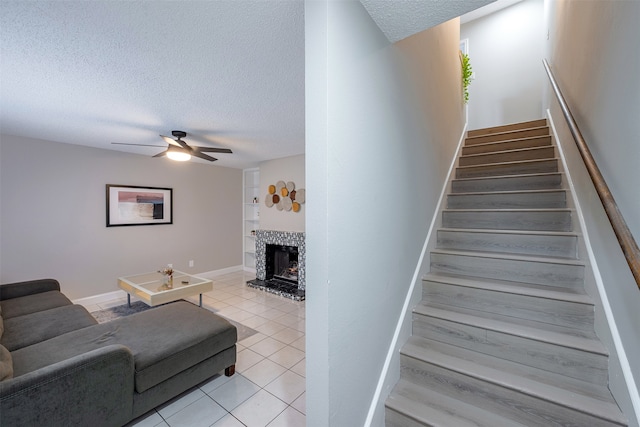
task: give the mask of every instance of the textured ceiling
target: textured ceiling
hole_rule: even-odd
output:
[[[0,129],[2,133],[151,155],[162,151],[162,147],[121,147],[110,142],[163,145],[159,134],[169,135],[173,129],[186,131],[188,143],[231,148],[235,154],[217,154],[216,166],[247,167],[263,160],[304,153],[304,4],[302,0],[232,1],[1,1],[0,5]]]
[[[496,0],[360,0],[367,11],[389,40],[393,43],[459,16],[483,6]]]
[[[160,134],[170,135],[172,130],[187,131],[186,141],[192,144],[230,148],[235,154],[217,154],[216,165],[240,168],[253,166],[261,161],[304,153],[304,0],[178,0],[174,1],[56,0],[0,0],[0,133],[130,152],[150,156],[163,150]],[[489,3],[494,0],[360,0],[391,43],[399,40]],[[160,147],[121,146],[110,143],[156,144]]]

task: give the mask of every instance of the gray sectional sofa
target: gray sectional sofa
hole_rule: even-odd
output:
[[[0,426],[121,426],[186,390],[222,371],[232,376],[235,368],[237,332],[235,326],[205,309],[183,301],[169,304],[99,325],[84,307],[74,304],[60,292],[60,284],[52,279],[0,285]]]

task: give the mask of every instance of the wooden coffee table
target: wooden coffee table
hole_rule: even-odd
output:
[[[172,284],[166,284],[164,275],[158,272],[147,273],[123,277],[118,278],[118,286],[122,289],[127,292],[127,300],[129,307],[132,294],[150,306],[154,306],[178,300],[192,295],[199,294],[199,305],[202,306],[202,294],[212,290],[212,281],[175,270],[174,271]]]

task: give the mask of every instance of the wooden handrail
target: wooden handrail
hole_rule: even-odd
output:
[[[543,63],[553,89],[576,144],[607,215],[639,289],[640,289],[640,250],[619,209],[599,169],[596,164],[584,139],[562,94],[546,59],[543,59]]]

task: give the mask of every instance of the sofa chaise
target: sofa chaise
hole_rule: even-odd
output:
[[[228,376],[233,375],[235,368],[237,332],[234,325],[205,309],[184,301],[176,302],[101,324],[97,323],[85,308],[74,304],[61,292],[59,283],[51,278],[32,281],[0,285],[0,425],[5,426],[121,426],[194,386],[222,371]]]

